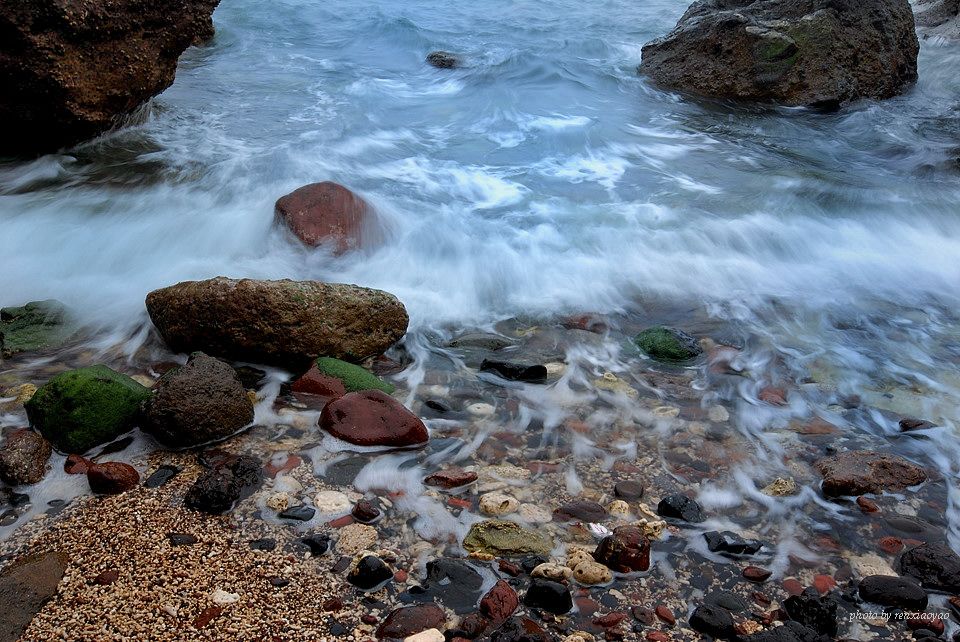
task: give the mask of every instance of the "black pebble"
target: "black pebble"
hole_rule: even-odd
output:
[[[682,494],[673,494],[662,499],[657,506],[657,514],[663,517],[678,519],[692,523],[702,523],[706,518],[700,505],[694,500]]]
[[[523,601],[526,606],[543,610],[556,614],[563,614],[569,612],[572,607],[572,597],[568,588],[564,584],[534,577],[524,597]]]
[[[276,549],[276,541],[271,538],[263,538],[261,539],[251,540],[249,543],[251,550],[272,551]]]
[[[199,541],[198,538],[190,534],[170,532],[166,536],[172,546],[183,546],[196,544]]]
[[[161,466],[149,476],[143,485],[147,488],[156,488],[162,486],[168,482],[182,470],[174,466],[164,465]]]
[[[324,554],[329,551],[331,540],[329,536],[324,534],[318,534],[305,537],[300,541],[309,548],[312,555],[318,556]]]
[[[393,578],[394,573],[382,560],[375,556],[369,555],[361,559],[354,570],[348,575],[347,579],[350,584],[362,590],[371,590],[379,587]]]
[[[308,521],[313,518],[316,512],[314,508],[304,505],[297,506],[288,508],[279,514],[279,517],[286,519],[301,521]]]
[[[691,628],[701,633],[718,638],[728,638],[734,631],[734,622],[730,613],[722,607],[706,604],[697,607],[692,614],[689,621]]]
[[[706,541],[708,549],[712,552],[728,555],[740,556],[741,555],[751,555],[760,551],[764,544],[758,540],[750,539],[745,539],[735,533],[728,531],[716,532],[718,531],[711,531],[703,534]]]

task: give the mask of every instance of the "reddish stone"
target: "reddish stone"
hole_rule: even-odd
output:
[[[591,598],[587,597],[576,597],[574,600],[578,608],[579,612],[582,616],[590,616],[597,612],[600,608],[600,604]]]
[[[655,609],[656,616],[671,627],[675,624],[676,620],[675,616],[672,610],[667,607],[663,605],[658,605]]]
[[[490,625],[490,623],[481,613],[473,612],[461,619],[458,629],[463,632],[470,640],[480,638]]]
[[[618,572],[646,571],[649,567],[650,545],[640,528],[630,525],[616,527],[612,534],[601,541],[594,553],[594,558],[599,562]]]
[[[452,497],[447,499],[448,505],[464,509],[468,509],[473,505],[470,501]]]
[[[877,504],[872,500],[864,496],[859,496],[856,500],[856,502],[860,508],[861,511],[865,513],[872,513],[877,512],[880,510]]]
[[[772,599],[767,594],[759,592],[753,592],[751,595],[752,599],[758,604],[764,606],[768,606],[772,603]]]
[[[884,552],[892,555],[899,552],[903,549],[904,545],[903,541],[899,538],[891,536],[881,537],[878,543],[880,549]]]
[[[596,502],[585,500],[576,500],[564,504],[553,512],[553,519],[556,521],[568,521],[579,520],[589,522],[602,522],[608,517],[608,513],[604,507]]]
[[[744,578],[750,581],[760,583],[764,582],[772,575],[772,571],[756,566],[748,566],[744,568],[742,573]]]
[[[783,581],[783,586],[786,591],[792,596],[799,595],[803,592],[804,588],[802,584],[798,580],[794,578],[788,578]]]
[[[378,623],[378,618],[371,614],[363,614],[361,617],[361,621],[366,624],[370,625]]]
[[[302,463],[302,459],[298,456],[294,455],[290,455],[280,464],[276,464],[271,461],[264,468],[265,475],[270,478],[275,478],[278,474],[288,472],[294,469]]]
[[[609,328],[601,317],[595,314],[584,314],[575,316],[568,317],[561,322],[563,327],[569,329],[578,329],[600,334],[604,333]]]
[[[326,612],[335,612],[341,610],[343,607],[343,603],[341,599],[336,597],[328,599],[324,602],[322,606],[322,610]]]
[[[784,388],[771,386],[767,386],[760,390],[758,397],[761,401],[772,405],[783,406],[787,405],[787,392]]]
[[[527,464],[527,469],[531,471],[534,474],[546,474],[555,473],[560,470],[560,464],[545,462],[531,462]]]
[[[467,471],[456,467],[452,467],[431,474],[424,479],[424,483],[431,486],[449,489],[460,487],[478,480],[478,473],[471,471]]]
[[[409,575],[407,571],[401,569],[396,571],[394,575],[394,581],[398,583],[404,583],[408,580]]]
[[[205,609],[197,616],[193,622],[193,628],[202,629],[208,625],[211,621],[222,613],[223,608],[218,606],[212,606]]]
[[[327,242],[331,242],[337,255],[372,242],[369,219],[372,210],[364,200],[343,186],[332,182],[321,182],[304,186],[281,198],[275,203],[275,217],[285,225],[305,244],[315,246]]]
[[[646,639],[650,642],[669,642],[672,638],[667,634],[660,631],[653,631],[646,634]]]
[[[139,473],[130,465],[118,462],[106,462],[101,464],[96,463],[89,467],[87,471],[88,482],[92,491],[99,494],[118,494],[136,487],[139,482]]]
[[[823,476],[822,491],[826,496],[858,495],[888,491],[899,491],[923,482],[928,478],[924,469],[898,456],[874,451],[847,451],[818,460],[815,465]]]
[[[836,434],[840,431],[836,426],[818,417],[816,417],[811,420],[795,428],[795,432],[802,435],[807,435],[811,436]]]
[[[598,617],[593,620],[593,624],[605,628],[610,628],[618,625],[627,618],[626,613],[618,612],[612,612]]]
[[[115,582],[119,579],[119,571],[111,569],[98,574],[94,580],[95,584],[103,586],[109,585]]]
[[[932,617],[926,617],[911,618],[907,620],[907,625],[911,630],[924,629],[934,632],[939,636],[943,634],[945,628],[943,620],[931,616],[934,614],[928,614]]]
[[[68,474],[86,474],[88,469],[94,463],[89,460],[79,455],[71,454],[67,458],[64,464],[64,471]]]
[[[826,575],[816,575],[813,581],[813,585],[821,594],[825,594],[837,586],[837,584],[833,577]]]
[[[377,446],[402,447],[425,444],[429,437],[426,427],[421,420],[394,398],[379,390],[369,390],[350,393],[330,402],[324,407],[319,420],[319,426],[333,436],[353,444],[364,446]]]
[[[313,363],[308,371],[291,384],[291,389],[294,393],[315,395],[327,398],[339,398],[345,395],[347,392],[342,381],[334,377],[321,373],[316,364],[317,363]]]
[[[504,559],[498,560],[499,570],[504,573],[513,577],[519,576],[521,572],[521,568],[517,565],[509,561]]]
[[[519,599],[514,589],[504,580],[499,580],[484,596],[480,602],[480,612],[493,622],[497,627],[513,614],[519,605]]]
[[[419,605],[402,607],[396,609],[391,612],[377,629],[376,634],[377,638],[404,638],[428,629],[435,628],[443,630],[446,619],[446,615],[442,608],[434,604]]]
[[[632,616],[644,625],[652,625],[656,620],[656,614],[652,609],[640,606],[636,606],[631,609]]]
[[[329,521],[327,524],[333,528],[341,528],[348,525],[353,524],[355,520],[352,515],[346,515],[339,518]]]

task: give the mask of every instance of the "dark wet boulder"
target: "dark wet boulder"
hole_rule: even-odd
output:
[[[921,483],[927,479],[926,472],[920,467],[898,456],[874,451],[848,451],[821,459],[815,465],[823,477],[822,489],[824,494],[828,496],[858,495],[888,491],[898,491]]]
[[[690,335],[675,328],[663,326],[657,326],[646,329],[634,337],[634,342],[642,351],[655,360],[665,362],[680,362],[689,360],[701,354],[702,349],[698,341]]]
[[[783,601],[783,608],[791,620],[795,621],[819,634],[835,637],[838,631],[838,602],[832,594],[822,595],[813,587],[805,589],[800,595],[792,596]]]
[[[44,477],[52,449],[49,441],[40,434],[30,430],[23,429],[11,432],[0,447],[0,479],[13,486],[37,483]]]
[[[423,445],[428,441],[429,435],[423,422],[394,398],[379,390],[370,390],[347,394],[326,404],[319,419],[319,426],[334,437],[353,444],[363,446],[404,447]]]
[[[0,640],[13,641],[20,639],[30,622],[46,603],[56,595],[59,583],[65,574],[68,561],[67,555],[55,551],[21,557],[6,567],[0,574]]]
[[[328,181],[306,185],[279,199],[275,205],[275,218],[285,226],[299,239],[308,246],[330,245],[335,253],[339,254],[373,244],[377,236],[375,227],[372,220],[373,210],[367,202],[347,188],[336,183]]]
[[[432,66],[443,69],[450,69],[457,68],[462,66],[462,60],[460,56],[454,53],[437,50],[429,53],[426,57],[426,62]]]
[[[428,629],[443,629],[446,621],[446,615],[443,609],[433,604],[418,605],[401,607],[391,611],[377,629],[376,634],[377,638],[402,639]]]
[[[213,514],[228,512],[239,500],[253,492],[262,483],[263,475],[260,462],[249,456],[224,455],[207,462],[210,467],[202,473],[188,491],[184,501],[185,506],[198,511]]]
[[[711,98],[799,106],[837,106],[860,98],[883,99],[897,95],[917,79],[918,42],[911,7],[907,0],[872,0],[866,3],[847,0],[698,0],[688,8],[672,32],[643,46],[640,70],[660,86]]]
[[[663,498],[658,504],[656,513],[660,516],[680,520],[692,523],[700,523],[704,522],[706,518],[699,503],[683,494],[674,494]]]
[[[0,99],[0,127],[3,155],[48,152],[89,139],[117,125],[127,115],[172,84],[180,55],[190,46],[213,37],[212,14],[219,0],[177,0],[172,3],[158,3],[147,0],[87,0],[83,2],[35,0],[0,4],[0,85],[17,91],[5,91]]]
[[[538,364],[530,364],[510,361],[494,360],[486,359],[481,363],[480,371],[494,374],[509,381],[515,381],[529,383],[542,383],[546,382],[548,373],[545,366]]]
[[[650,561],[650,545],[642,530],[638,526],[624,525],[614,529],[612,534],[601,540],[593,554],[594,559],[614,571],[624,573],[648,570]]]
[[[64,305],[53,299],[28,303],[23,306],[0,308],[0,355],[6,358],[21,352],[40,350],[58,347],[76,333],[78,325]]]
[[[324,355],[356,362],[382,353],[405,334],[409,318],[404,307],[392,294],[353,285],[333,284],[310,281],[233,279],[219,277],[208,280],[184,282],[151,292],[146,299],[147,310],[158,331],[170,348],[178,352],[202,351],[212,356],[305,369],[313,359]]]
[[[322,375],[333,378],[341,383],[346,392],[357,392],[367,390],[379,390],[391,395],[395,390],[395,386],[370,372],[364,368],[338,359],[327,357],[322,357],[315,360],[313,367]]]
[[[61,373],[44,384],[25,405],[30,424],[52,442],[55,447],[64,452],[82,453],[97,445],[108,442],[131,428],[138,415],[140,406],[150,395],[150,390],[127,376],[114,371],[104,365],[96,365]]]
[[[138,471],[128,464],[120,462],[105,462],[103,463],[93,463],[87,470],[87,480],[93,493],[110,495],[123,493],[136,487],[140,479]]]
[[[897,607],[912,611],[923,611],[927,605],[927,595],[923,588],[915,581],[900,577],[881,575],[872,575],[862,579],[859,585],[859,595],[863,600],[888,607]]]
[[[953,593],[960,593],[960,557],[950,547],[943,543],[923,543],[904,552],[901,556],[898,563],[899,570],[902,575],[909,576],[920,582],[926,588]]]
[[[152,397],[144,403],[142,428],[166,445],[176,447],[190,447],[224,439],[238,432],[254,420],[253,404],[233,368],[224,361],[195,352],[184,366],[170,370],[154,385]]]
[[[787,621],[782,625],[750,635],[736,638],[742,642],[830,642],[832,638],[822,635],[798,622],[792,621]]]
[[[539,609],[556,614],[563,614],[569,612],[573,605],[572,598],[569,588],[564,584],[540,578],[533,578],[523,598],[523,602],[527,607]]]
[[[347,579],[350,584],[362,590],[367,591],[376,589],[393,579],[394,573],[380,558],[372,555],[367,555],[360,559],[348,574]]]
[[[755,554],[761,550],[764,544],[761,541],[753,539],[746,539],[737,534],[730,531],[711,531],[703,534],[709,551],[723,555],[732,556],[745,556]]]
[[[725,609],[715,605],[705,604],[695,608],[689,619],[690,627],[696,631],[720,639],[729,639],[734,633],[734,622],[730,613]]]

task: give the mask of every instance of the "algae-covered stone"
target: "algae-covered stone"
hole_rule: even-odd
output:
[[[318,371],[323,374],[340,380],[348,393],[369,390],[380,390],[391,395],[395,390],[394,386],[359,366],[337,359],[329,357],[322,357],[315,360]]]
[[[54,300],[48,300],[28,303],[19,307],[8,307],[0,309],[0,349],[5,358],[17,353],[56,347],[62,344],[76,332],[77,327],[62,304]]]
[[[495,520],[487,520],[473,525],[464,540],[463,544],[465,549],[472,553],[480,553],[498,556],[514,556],[534,554],[545,555],[549,554],[552,548],[551,542],[542,534],[522,527],[514,522]]]
[[[699,355],[703,351],[697,340],[685,332],[667,326],[656,326],[647,329],[638,334],[634,339],[637,346],[652,358],[659,361],[672,362],[686,361]]]
[[[150,391],[129,377],[114,371],[104,365],[96,365],[61,373],[43,385],[25,405],[30,423],[63,452],[82,453],[99,444],[107,442],[130,428],[142,402],[150,396]]]

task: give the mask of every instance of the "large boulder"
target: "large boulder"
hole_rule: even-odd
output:
[[[355,362],[382,353],[405,334],[409,318],[402,303],[391,294],[353,285],[324,283],[313,281],[231,279],[217,276],[210,280],[184,282],[152,292],[146,298],[147,311],[162,337],[173,350],[181,352],[201,351],[219,357],[304,369],[312,358],[326,355]]]
[[[32,302],[16,307],[7,307],[0,309],[0,352],[4,358],[22,352],[54,348],[60,346],[76,332],[78,326],[68,311],[62,304],[54,300]]]
[[[860,495],[868,493],[879,493],[885,491],[901,491],[908,487],[923,483],[927,478],[926,472],[920,467],[898,456],[872,451],[847,451],[821,459],[815,465],[823,477],[822,489],[824,494],[828,496]]]
[[[689,7],[672,32],[643,46],[640,71],[665,87],[713,98],[801,106],[835,107],[859,98],[884,99],[898,94],[917,78],[918,43],[910,3],[905,0],[698,0]]]
[[[329,243],[337,255],[375,242],[375,229],[371,217],[373,210],[366,201],[342,185],[328,181],[306,185],[279,199],[275,205],[275,217],[306,245],[313,246]]]
[[[189,447],[224,439],[236,433],[252,422],[254,418],[253,404],[234,369],[225,362],[201,353],[194,353],[184,366],[170,370],[154,385],[152,397],[144,404],[142,429],[154,435],[161,443],[175,447]]]
[[[140,406],[150,395],[150,390],[127,376],[112,370],[104,365],[96,365],[61,373],[44,384],[24,406],[31,425],[63,452],[82,453],[97,445],[107,442],[130,429],[138,415]]]
[[[100,134],[116,124],[117,120],[172,84],[179,56],[192,44],[201,42],[213,36],[211,15],[220,0],[173,0],[161,3],[150,0],[32,0],[28,2],[3,2],[0,9],[0,86],[7,88],[0,100],[0,154],[30,154],[56,150]]]
[[[394,398],[379,390],[367,390],[347,394],[326,404],[321,413],[319,420],[319,426],[335,437],[352,444],[368,447],[376,446],[395,447],[405,447],[423,445],[428,441],[429,435],[423,422]]]
[[[39,434],[30,430],[22,429],[9,434],[0,449],[0,479],[13,486],[38,483],[46,474],[46,467],[52,451],[49,441]]]

